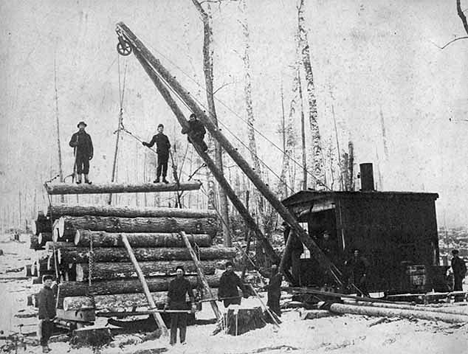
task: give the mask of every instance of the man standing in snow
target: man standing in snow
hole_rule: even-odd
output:
[[[44,287],[40,291],[38,295],[38,308],[39,328],[40,344],[41,344],[43,353],[47,353],[51,350],[48,346],[48,341],[52,334],[54,326],[53,320],[56,316],[55,297],[52,289],[53,277],[50,275],[44,275],[42,279]]]
[[[159,183],[161,175],[162,173],[163,182],[167,184],[168,182],[166,178],[167,174],[168,162],[170,152],[169,150],[171,145],[167,136],[163,133],[164,129],[164,124],[159,124],[157,128],[158,134],[154,135],[150,143],[142,142],[143,145],[150,148],[156,143],[157,150],[156,151],[158,156],[157,175],[157,179],[152,183]]]
[[[267,305],[276,315],[281,316],[280,301],[281,294],[281,290],[282,274],[278,270],[278,264],[272,264],[271,269],[271,273],[268,286],[267,284],[267,292],[268,298]]]
[[[90,184],[91,183],[88,177],[89,169],[89,162],[93,157],[93,146],[91,138],[89,134],[85,130],[87,124],[82,121],[77,124],[79,131],[73,134],[69,143],[69,146],[74,148],[75,159],[76,179],[77,185],[82,183],[82,175],[84,173],[85,183]]]
[[[167,297],[167,302],[165,309],[182,311],[171,313],[170,334],[170,345],[175,345],[177,341],[177,328],[179,328],[180,336],[180,343],[185,345],[187,321],[187,313],[183,311],[189,310],[186,300],[186,295],[188,294],[191,304],[191,311],[195,312],[196,308],[194,302],[194,296],[190,282],[184,278],[184,269],[181,265],[176,268],[176,278],[170,282]]]
[[[237,288],[241,289],[244,297],[247,298],[248,294],[244,285],[239,277],[233,270],[233,264],[230,262],[226,262],[226,271],[221,275],[218,291],[218,300],[224,302],[224,307],[227,308],[231,304],[235,304],[240,305],[241,301],[241,297],[238,292]]]
[[[353,256],[345,263],[348,273],[348,282],[355,285],[362,293],[363,296],[369,297],[367,286],[367,274],[369,266],[369,263],[365,257],[361,256],[360,251],[358,248],[353,250]],[[359,297],[361,294],[358,294]]]
[[[459,251],[455,249],[456,250],[452,250],[452,253],[453,257],[451,261],[451,266],[453,271],[454,281],[454,291],[463,291],[463,280],[466,274],[467,269],[464,260],[459,257]],[[459,295],[455,296],[455,301],[461,301],[463,300],[463,296]]]

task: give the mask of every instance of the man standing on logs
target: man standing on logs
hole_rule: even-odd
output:
[[[453,271],[454,281],[454,291],[463,291],[463,280],[466,274],[467,269],[464,260],[459,257],[459,251],[455,249],[452,252],[453,257],[451,261],[451,266]],[[456,295],[454,300],[457,302],[463,300],[464,296]]]
[[[167,302],[165,309],[180,311],[171,313],[170,334],[170,345],[175,345],[177,341],[177,328],[179,328],[180,336],[180,343],[185,345],[187,321],[187,313],[189,309],[187,305],[186,296],[188,294],[191,304],[191,311],[196,312],[196,307],[194,303],[194,296],[190,282],[184,278],[184,269],[181,265],[176,268],[176,278],[170,282],[167,297]]]
[[[206,133],[206,130],[202,122],[197,119],[196,115],[192,113],[189,118],[188,124],[189,128],[187,129],[182,129],[182,134],[189,134],[188,141],[191,143],[195,143],[201,147],[204,152],[207,151],[208,147],[204,141],[204,137]]]
[[[241,301],[241,297],[238,292],[237,288],[241,289],[244,297],[245,298],[249,297],[247,291],[242,281],[238,275],[234,273],[233,268],[233,264],[230,262],[226,262],[226,271],[221,275],[218,291],[218,300],[224,302],[224,307],[227,308],[231,304],[240,305]]]
[[[40,291],[38,295],[38,308],[39,328],[40,344],[41,344],[43,353],[47,353],[51,350],[48,346],[48,341],[52,334],[54,326],[53,320],[56,316],[55,297],[52,289],[53,277],[50,275],[44,275],[42,279],[44,287]]]
[[[157,174],[157,178],[152,183],[159,183],[161,175],[162,173],[163,182],[167,184],[168,182],[166,178],[167,174],[168,165],[168,161],[170,152],[169,150],[171,145],[167,136],[163,133],[164,129],[164,124],[159,124],[157,128],[158,134],[154,135],[150,143],[142,142],[143,145],[150,148],[156,143],[156,150],[158,157]]]
[[[89,134],[85,130],[87,124],[82,121],[77,124],[79,131],[73,134],[71,139],[69,145],[74,148],[75,160],[75,165],[74,167],[76,175],[76,183],[81,185],[82,181],[82,174],[84,174],[85,183],[91,184],[88,177],[89,169],[89,162],[93,157],[93,146],[91,138]]]

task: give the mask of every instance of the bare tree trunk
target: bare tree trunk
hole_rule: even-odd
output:
[[[307,161],[306,144],[305,123],[305,119],[303,103],[302,86],[302,82],[301,84],[299,65],[297,69],[298,89],[300,106],[301,128],[301,136],[302,166],[303,174],[302,189],[307,191]]]
[[[311,155],[314,179],[311,184],[314,188],[317,186],[317,182],[326,183],[323,164],[323,157],[321,139],[317,118],[318,116],[315,90],[315,86],[311,62],[309,48],[307,31],[305,27],[304,12],[304,0],[299,0],[298,7],[298,18],[299,40],[299,44],[302,55],[302,61],[306,75],[309,109],[309,121],[312,138],[312,153]]]
[[[349,191],[354,191],[355,187],[354,174],[354,147],[352,142],[351,141],[348,143],[349,157],[348,161],[349,185]]]
[[[214,52],[212,44],[213,40],[212,20],[210,6],[208,2],[207,11],[205,11],[198,0],[191,0],[201,15],[204,27],[204,42],[203,46],[204,68],[206,91],[209,113],[216,126],[218,126],[217,116],[215,107],[213,83],[214,79],[213,68],[213,60]],[[232,242],[230,233],[228,208],[226,192],[218,185],[219,203],[223,229],[224,241],[224,246],[231,246]],[[222,173],[223,171],[222,146],[215,140],[215,160],[218,168]]]
[[[467,18],[464,13],[461,7],[461,0],[456,0],[457,12],[457,13],[461,20],[465,30],[468,35],[468,25]]]
[[[249,149],[255,170],[259,176],[262,176],[262,170],[258,156],[255,129],[255,119],[253,111],[252,92],[250,57],[250,35],[247,17],[247,9],[246,0],[242,0],[241,7],[242,5],[243,18],[242,25],[244,37],[244,45],[245,43],[243,60],[244,66],[244,90],[247,116],[248,128]],[[265,210],[263,197],[256,189],[254,192],[255,199],[257,206],[258,222],[261,229],[265,232]],[[256,248],[257,260],[258,264],[264,264],[265,259],[261,245],[261,243],[257,243],[258,247]]]

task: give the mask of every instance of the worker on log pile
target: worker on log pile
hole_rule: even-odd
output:
[[[157,176],[153,183],[159,183],[161,175],[162,173],[162,181],[167,184],[168,182],[166,178],[167,174],[169,154],[171,145],[168,138],[164,133],[164,124],[159,124],[157,128],[158,134],[154,135],[152,139],[149,143],[145,142],[142,142],[143,145],[150,148],[156,143],[156,150],[158,158],[157,172]]]
[[[361,255],[359,249],[355,248],[353,251],[353,255],[345,264],[346,270],[347,272],[348,286],[355,285],[362,293],[358,293],[358,296],[365,295],[363,296],[369,297],[367,286],[367,275],[369,268],[369,263],[367,259]]]
[[[189,134],[188,138],[188,142],[198,144],[204,152],[207,151],[208,147],[204,141],[204,137],[206,133],[206,130],[202,122],[197,119],[196,115],[192,113],[189,118],[188,124],[188,128],[182,128],[182,134]]]
[[[466,274],[467,270],[464,260],[459,257],[459,251],[455,249],[451,251],[453,257],[451,261],[451,266],[453,271],[454,283],[454,291],[463,291],[463,280]],[[455,295],[455,302],[463,301],[464,295]]]
[[[165,309],[180,311],[171,313],[170,332],[170,345],[175,345],[177,341],[177,328],[179,328],[180,336],[180,343],[185,345],[187,321],[187,311],[189,308],[187,304],[186,297],[188,294],[191,305],[191,310],[193,313],[197,310],[194,301],[194,296],[191,284],[184,276],[185,272],[183,266],[178,266],[176,269],[176,278],[170,282],[167,297],[167,301]]]
[[[50,275],[44,275],[42,278],[43,283],[43,287],[38,294],[38,307],[39,329],[40,344],[41,344],[43,353],[47,353],[51,350],[48,345],[48,342],[53,332],[54,325],[53,321],[56,316],[55,298],[54,293],[52,289],[53,277]]]
[[[82,181],[82,174],[84,174],[85,183],[90,184],[91,183],[88,177],[89,171],[89,162],[93,157],[94,152],[93,147],[91,136],[85,131],[87,125],[83,120],[77,124],[79,131],[73,134],[69,143],[70,147],[74,148],[75,159],[75,163],[76,183],[81,185]]]
[[[247,290],[239,276],[233,271],[233,265],[231,262],[227,262],[225,271],[221,276],[219,285],[218,290],[218,300],[223,302],[226,309],[230,304],[241,305],[241,296],[239,296],[238,288],[242,291],[244,298],[248,298],[248,294]]]
[[[266,287],[268,296],[267,305],[276,315],[281,316],[280,301],[281,296],[281,292],[282,274],[278,270],[278,264],[274,263],[271,267],[271,273],[269,279],[269,283]]]

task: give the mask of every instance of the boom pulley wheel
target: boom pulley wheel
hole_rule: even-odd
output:
[[[129,42],[121,38],[119,38],[119,41],[117,45],[117,50],[119,54],[123,56],[127,56],[131,54],[132,52],[132,48]]]

